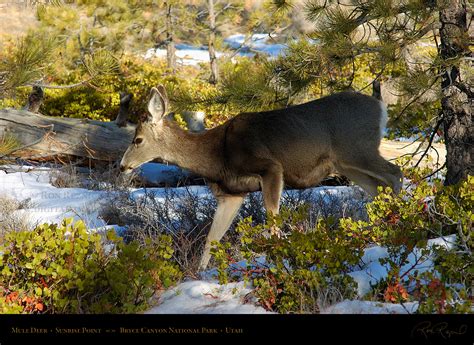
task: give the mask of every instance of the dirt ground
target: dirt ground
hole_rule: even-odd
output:
[[[0,45],[8,36],[13,37],[18,37],[26,33],[28,29],[33,28],[38,24],[36,17],[36,11],[33,7],[22,5],[17,2],[11,0],[9,1],[4,1],[0,0]]]
[[[392,160],[402,156],[411,154],[418,149],[418,153],[413,157],[412,162],[415,163],[418,161],[423,154],[427,146],[427,143],[423,144],[419,150],[418,148],[421,142],[403,142],[388,140],[382,140],[380,148],[380,152],[383,157],[389,160]],[[420,165],[425,166],[429,164],[435,168],[441,166],[445,163],[446,155],[446,149],[444,144],[435,143],[429,151],[427,156],[424,157]],[[428,158],[429,157],[432,159],[431,163]]]

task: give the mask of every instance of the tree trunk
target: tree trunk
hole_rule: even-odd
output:
[[[174,37],[173,33],[172,14],[172,5],[165,1],[166,17],[166,31],[167,53],[167,63],[168,67],[174,72],[176,69],[176,61]]]
[[[472,123],[473,98],[474,90],[462,77],[460,67],[459,58],[470,55],[468,47],[468,35],[466,2],[461,0],[451,0],[450,2],[440,1],[442,8],[440,12],[440,53],[443,63],[441,88],[442,86],[442,97],[441,101],[444,123],[444,132],[447,154],[446,160],[447,172],[445,184],[450,185],[455,184],[466,178],[468,174],[473,174],[473,164],[472,159],[474,148],[474,129]]]
[[[33,86],[32,91],[28,97],[28,101],[24,108],[24,109],[34,113],[38,113],[41,106],[43,102],[44,97],[44,93],[42,88],[38,86]]]
[[[209,22],[209,26],[210,30],[209,39],[208,50],[209,48],[210,65],[211,73],[209,81],[212,84],[217,84],[218,80],[218,68],[216,54],[215,50],[216,30],[215,16],[214,5],[214,0],[208,0]]]

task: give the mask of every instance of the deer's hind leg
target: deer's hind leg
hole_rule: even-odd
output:
[[[403,176],[400,168],[394,164],[390,163],[378,154],[367,161],[366,169],[367,169],[369,175],[382,181],[386,183],[381,186],[390,186],[397,195],[401,190],[402,184],[402,180]]]
[[[390,186],[395,193],[399,193],[401,189],[402,183],[401,181],[403,176],[399,167],[387,161],[377,153],[372,156],[374,157],[366,157],[357,160],[346,162],[341,162],[338,165],[338,170],[365,189],[373,196],[378,195],[377,188],[379,186]]]
[[[352,168],[348,167],[338,167],[338,172],[345,176],[355,183],[361,187],[368,193],[373,197],[374,197],[378,194],[377,187],[380,186],[386,187],[386,183],[369,175]]]

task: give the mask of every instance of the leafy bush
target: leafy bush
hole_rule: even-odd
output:
[[[150,88],[162,83],[167,88],[171,103],[171,110],[178,114],[185,110],[203,110],[206,114],[206,123],[208,127],[213,127],[228,119],[230,115],[234,115],[240,111],[234,107],[230,106],[223,101],[219,101],[222,93],[216,88],[198,75],[198,71],[193,67],[182,67],[180,77],[169,73],[163,60],[145,60],[130,56],[126,56],[121,59],[120,74],[109,74],[103,75],[86,84],[72,88],[54,89],[45,88],[44,101],[39,111],[45,115],[107,121],[116,119],[119,108],[119,91],[125,91],[130,93],[134,96],[130,106],[130,120],[136,122],[141,115],[146,112]],[[0,99],[0,107],[8,107],[21,108],[26,102],[31,88],[23,87],[15,90],[16,94],[9,98]],[[80,71],[64,71],[48,81],[52,85],[71,85],[83,82],[83,77]]]
[[[19,87],[15,89],[13,94],[9,97],[3,96],[5,97],[0,97],[0,109],[7,108],[17,108],[17,109],[21,108],[27,104],[27,102],[28,96],[30,91],[31,93],[31,88],[29,87]]]
[[[404,190],[398,195],[393,195],[389,189],[383,191],[367,206],[369,221],[355,221],[351,219],[341,219],[341,226],[351,233],[369,233],[371,241],[384,246],[388,249],[389,256],[380,260],[381,264],[388,268],[388,277],[374,286],[371,298],[396,303],[415,301],[419,303],[419,313],[434,313],[472,312],[471,306],[473,297],[474,275],[474,234],[472,230],[474,202],[474,178],[470,175],[467,180],[455,186],[443,186],[440,180],[427,181],[423,179],[419,169],[411,169],[405,173],[411,177],[412,185]],[[455,234],[450,241],[453,247],[437,245],[428,245],[428,239]],[[433,259],[435,268],[427,270],[419,269],[421,264],[428,264]]]
[[[348,274],[352,266],[358,263],[363,252],[364,242],[361,237],[349,236],[337,223],[334,218],[320,219],[314,228],[307,226],[307,211],[303,206],[295,211],[283,210],[279,216],[271,217],[264,225],[253,225],[250,216],[239,223],[237,230],[241,235],[241,255],[248,261],[245,268],[233,265],[235,261],[229,253],[231,247],[229,243],[217,244],[212,253],[218,265],[220,283],[226,283],[229,279],[243,276],[255,285],[255,294],[262,306],[269,310],[285,313],[294,313],[317,312],[327,304],[355,296],[355,283]],[[265,263],[260,262],[263,255]]]
[[[41,108],[41,112],[46,115],[52,116],[76,118],[83,118],[102,121],[113,120],[117,116],[119,107],[119,97],[118,93],[105,93],[86,87],[78,87],[78,88],[62,90],[55,89],[51,90],[46,90],[44,103]]]
[[[198,266],[205,238],[205,231],[212,222],[212,217],[215,207],[215,200],[211,197],[205,197],[185,187],[178,189],[165,189],[163,194],[159,198],[152,192],[148,191],[141,197],[132,196],[129,190],[124,190],[119,193],[112,192],[111,197],[115,202],[105,203],[100,210],[100,217],[110,224],[115,224],[126,226],[125,241],[137,241],[142,244],[150,240],[154,241],[159,238],[165,233],[173,237],[173,259],[178,265],[181,271],[187,275],[195,276]]]
[[[175,283],[180,277],[180,272],[173,263],[169,261],[173,253],[171,246],[171,238],[163,235],[158,240],[139,247],[137,242],[126,243],[112,231],[107,233],[106,244],[99,234],[89,234],[84,224],[80,221],[73,224],[72,219],[65,219],[61,225],[40,225],[33,231],[8,232],[0,248],[1,283],[0,288],[0,313],[130,313],[145,309],[154,293]]]
[[[472,230],[474,202],[474,178],[470,175],[467,180],[455,186],[443,186],[440,180],[434,179],[430,181],[424,178],[426,171],[419,169],[407,169],[404,175],[413,181],[397,196],[388,188],[380,193],[372,202],[367,204],[367,219],[338,218],[328,215],[319,218],[315,226],[304,207],[294,210],[285,210],[279,215],[263,224],[252,224],[252,218],[246,218],[236,227],[240,237],[241,247],[236,256],[235,246],[228,242],[216,243],[212,253],[216,262],[221,283],[225,283],[232,279],[246,279],[252,282],[255,288],[254,293],[265,308],[282,313],[303,312],[317,312],[327,305],[355,295],[354,283],[349,274],[359,262],[365,248],[377,244],[387,249],[388,255],[379,260],[381,265],[387,268],[387,276],[375,284],[365,299],[391,303],[417,302],[419,313],[461,313],[472,312],[474,277],[474,234]],[[242,257],[248,261],[244,267],[237,263]],[[428,240],[437,238],[433,243]]]

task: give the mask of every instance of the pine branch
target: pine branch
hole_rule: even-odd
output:
[[[49,66],[51,59],[51,55],[60,42],[56,38],[44,37],[37,35],[35,36],[26,36],[18,40],[18,41],[11,54],[7,56],[4,60],[0,62],[0,93],[5,93],[10,91],[31,81],[40,79],[43,72]]]
[[[436,76],[436,77],[428,88],[425,89],[420,93],[411,99],[410,102],[408,102],[402,110],[397,116],[394,120],[394,122],[397,122],[409,107],[413,104],[431,89],[432,86],[439,80],[439,76]]]

